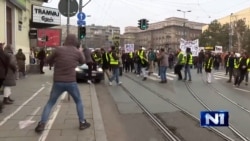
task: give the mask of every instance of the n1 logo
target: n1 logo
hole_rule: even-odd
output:
[[[201,111],[200,114],[200,124],[202,127],[206,127],[219,126],[219,127],[224,126],[229,126],[229,112],[227,111]]]

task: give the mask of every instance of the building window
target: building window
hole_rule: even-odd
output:
[[[7,44],[11,44],[13,43],[12,39],[13,41],[12,36],[12,25],[13,21],[12,16],[12,8],[11,8],[7,6],[6,9],[6,24],[7,38]]]

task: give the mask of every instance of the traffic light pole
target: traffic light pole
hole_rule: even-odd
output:
[[[79,0],[79,13],[81,13],[83,8],[88,4],[91,0],[90,0],[85,4],[83,6],[83,4],[82,0]],[[78,39],[81,41],[79,41],[82,45],[82,39]],[[85,45],[86,43],[86,36],[85,38]],[[77,33],[79,34],[79,32]],[[79,37],[79,35],[77,36]]]

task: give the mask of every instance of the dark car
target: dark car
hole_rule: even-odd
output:
[[[77,81],[82,80],[87,80],[88,78],[88,72],[87,74],[88,66],[86,64],[82,64],[84,65],[78,66],[75,68],[76,73],[76,77]],[[92,73],[92,81],[93,79],[95,83],[99,83],[102,80],[104,80],[104,75],[103,71],[101,67],[97,66],[97,70],[93,70]]]

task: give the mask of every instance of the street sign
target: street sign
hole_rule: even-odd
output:
[[[86,21],[80,20],[77,21],[78,26],[86,25]]]
[[[85,13],[81,12],[80,11],[77,15],[78,20],[82,20],[81,21],[85,20],[86,16]]]
[[[60,1],[58,5],[59,12],[63,15],[63,16],[68,17],[68,0],[61,0]],[[72,17],[76,15],[78,11],[79,8],[78,3],[76,0],[69,0],[70,1],[69,10],[70,10],[69,13],[69,17]]]

